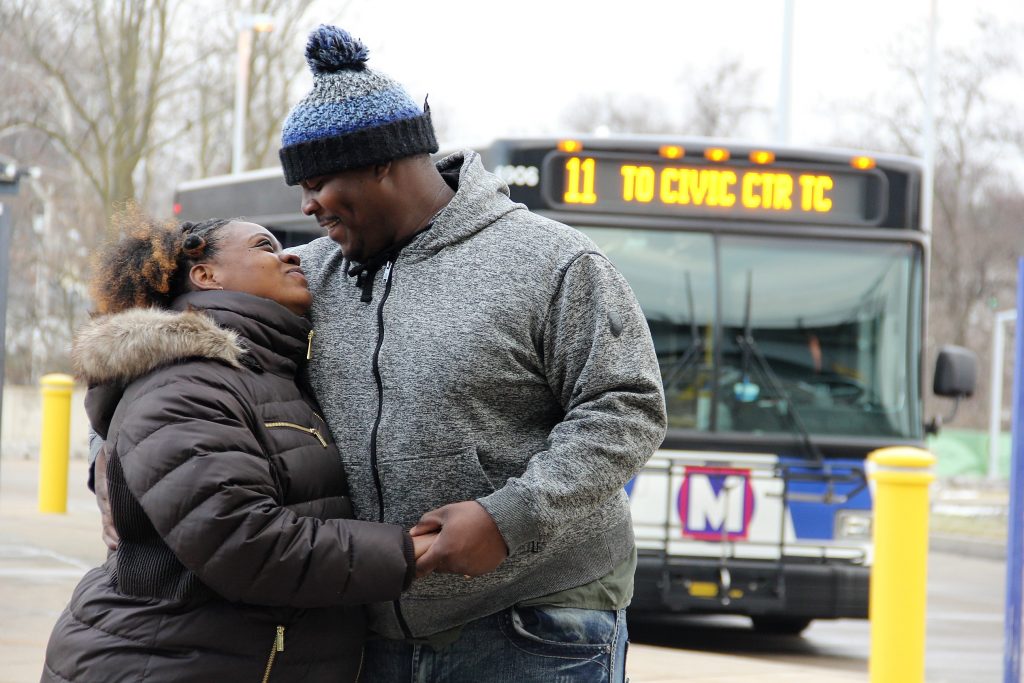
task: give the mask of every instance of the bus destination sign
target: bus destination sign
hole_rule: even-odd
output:
[[[764,166],[732,163],[705,163],[657,158],[639,159],[618,154],[554,153],[547,158],[543,174],[546,198],[554,207],[575,210],[671,216],[767,219],[828,224],[874,225],[880,222],[885,201],[886,178],[878,171]]]

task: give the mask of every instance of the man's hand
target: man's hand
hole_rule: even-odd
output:
[[[462,574],[468,576],[480,576],[496,569],[508,555],[508,549],[495,522],[488,512],[476,500],[450,504],[424,514],[417,525],[409,531],[415,540],[419,536],[437,532],[437,537],[431,546],[417,561],[417,575],[422,576],[434,571]]]
[[[94,463],[94,485],[99,509],[101,514],[102,532],[102,538],[109,550],[116,551],[119,543],[119,535],[113,523],[107,487],[106,472],[107,459],[104,446],[99,451]]]

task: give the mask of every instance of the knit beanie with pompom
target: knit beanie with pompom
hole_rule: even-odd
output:
[[[306,49],[306,59],[314,75],[314,87],[290,112],[283,126],[280,156],[286,183],[293,186],[305,179],[372,165],[419,154],[436,152],[438,148],[428,106],[420,109],[401,85],[382,73],[367,68],[368,49],[345,30],[332,26],[322,25],[310,34]]]

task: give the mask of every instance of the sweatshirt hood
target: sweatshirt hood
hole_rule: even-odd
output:
[[[510,200],[508,187],[501,179],[485,170],[480,155],[472,150],[464,150],[451,154],[436,163],[438,171],[452,184],[457,182],[456,193],[447,206],[438,214],[431,228],[423,233],[421,237],[403,250],[411,256],[418,252],[434,253],[465,240],[496,221],[507,213],[525,207]]]

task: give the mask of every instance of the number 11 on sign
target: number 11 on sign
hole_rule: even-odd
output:
[[[595,160],[591,158],[580,159],[579,157],[572,157],[566,161],[566,190],[564,194],[564,202],[568,204],[595,204],[598,196],[594,193],[595,167]]]

